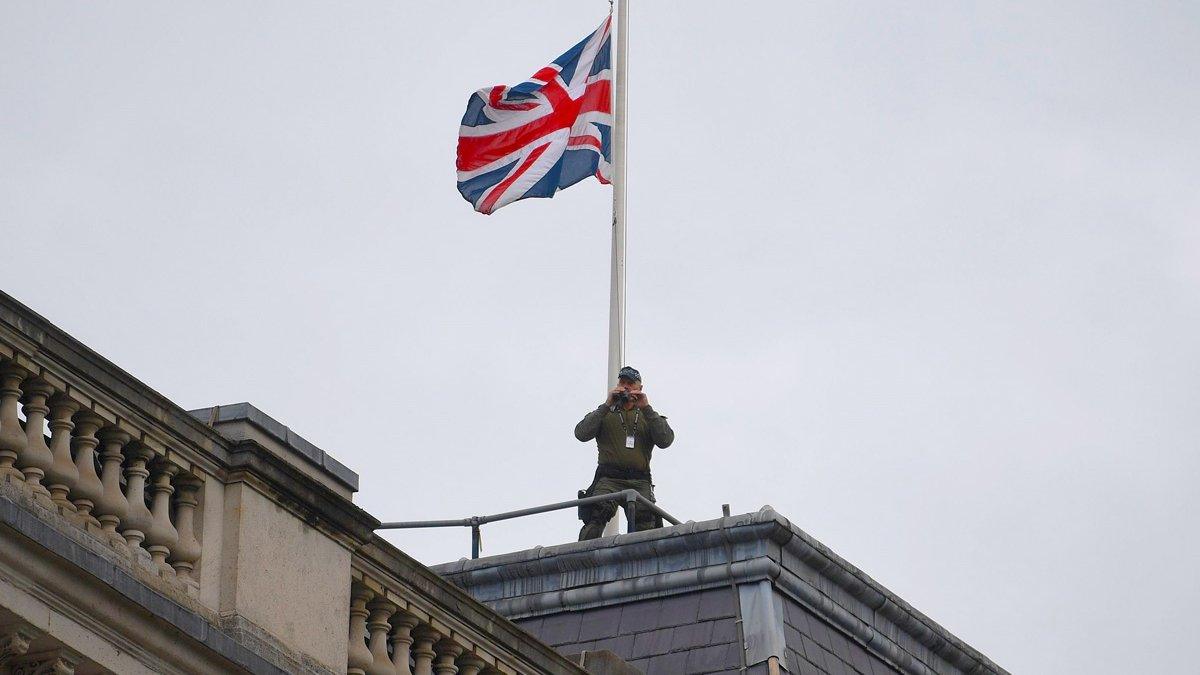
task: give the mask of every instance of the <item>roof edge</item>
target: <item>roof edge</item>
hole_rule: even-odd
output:
[[[755,512],[636,533],[533,549],[475,560],[462,560],[430,568],[462,587],[482,592],[480,599],[504,615],[516,618],[606,605],[697,590],[722,585],[770,579],[784,592],[806,605],[850,635],[886,654],[910,673],[929,673],[924,664],[906,654],[888,628],[893,628],[966,672],[1004,674],[1008,672],[837,554],[767,505]],[[511,595],[521,578],[566,578],[579,569],[598,569],[614,563],[643,572],[632,578],[597,578],[574,587],[547,587],[542,591]],[[636,562],[708,550],[713,561],[685,569],[662,569],[655,574]],[[854,601],[859,607],[847,609],[831,598],[831,586]],[[732,561],[716,550],[732,546]],[[510,594],[487,597],[491,593]]]
[[[359,488],[359,475],[331,456],[323,450],[249,402],[241,402],[188,410],[188,414],[219,432],[218,426],[223,423],[246,422],[275,440],[311,465],[353,492],[357,492]]]

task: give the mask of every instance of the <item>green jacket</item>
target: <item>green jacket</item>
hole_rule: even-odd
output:
[[[659,414],[649,406],[641,409],[610,411],[608,404],[601,404],[597,409],[587,414],[575,427],[575,437],[583,443],[595,438],[598,450],[598,463],[623,468],[649,471],[649,464],[654,447],[668,448],[674,440],[674,434],[665,417]],[[634,448],[626,448],[626,433],[631,433],[635,438]]]

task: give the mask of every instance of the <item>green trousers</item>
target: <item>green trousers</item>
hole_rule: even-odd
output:
[[[628,489],[634,489],[651,502],[655,502],[652,482],[644,479],[620,479],[601,477],[594,480],[587,493],[591,496],[616,493]],[[583,541],[601,537],[606,524],[616,512],[618,505],[614,500],[591,505],[588,517],[580,531],[579,540]],[[647,530],[662,526],[661,519],[647,508],[638,508],[635,517],[635,531]]]

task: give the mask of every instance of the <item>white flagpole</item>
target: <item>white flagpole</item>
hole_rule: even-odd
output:
[[[625,299],[626,283],[626,140],[628,16],[630,0],[616,0],[617,28],[614,38],[614,118],[612,140],[613,190],[612,243],[610,299],[608,373],[608,388],[616,387],[618,370],[624,365],[626,303]]]
[[[616,387],[618,370],[625,365],[626,267],[626,141],[628,18],[630,0],[615,0],[617,24],[613,44],[614,88],[614,115],[612,141],[613,189],[612,244],[610,296],[608,375],[608,389]],[[605,536],[619,534],[619,516],[615,514],[603,531]]]

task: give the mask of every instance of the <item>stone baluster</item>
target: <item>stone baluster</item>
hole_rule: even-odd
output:
[[[152,524],[146,532],[145,542],[155,564],[161,568],[172,569],[165,563],[172,550],[178,542],[179,536],[170,519],[170,497],[174,491],[171,481],[179,471],[179,467],[162,458],[154,464],[154,473],[151,485],[152,501]]]
[[[412,675],[410,662],[411,658],[411,646],[414,642],[411,631],[419,622],[417,617],[407,612],[400,611],[392,616],[393,630],[391,636],[391,644],[393,648],[393,664],[398,675]]]
[[[377,597],[368,605],[369,617],[366,625],[369,633],[369,647],[373,661],[371,666],[366,669],[366,675],[396,675],[397,671],[387,653],[388,639],[388,634],[391,628],[389,621],[390,617],[396,612],[397,606],[381,597]]]
[[[367,603],[374,595],[369,589],[355,584],[352,588],[349,616],[348,649],[347,656],[348,660],[347,675],[366,675],[368,668],[372,667],[374,660],[373,656],[366,644],[367,629],[366,622],[369,612],[366,607]]]
[[[18,402],[21,395],[20,385],[27,372],[13,363],[8,361],[0,371],[0,483],[8,479],[23,481],[25,476],[15,465],[19,455],[23,454],[27,443],[26,433],[21,427],[18,415]]]
[[[101,430],[99,434],[102,448],[100,455],[102,467],[101,474],[102,492],[100,498],[96,500],[93,511],[97,516],[106,537],[112,542],[123,545],[125,541],[116,530],[127,514],[129,506],[128,501],[122,491],[120,483],[122,462],[124,458],[121,448],[132,439],[129,434],[115,427],[108,427]]]
[[[35,379],[25,382],[24,389],[25,395],[23,411],[26,417],[26,442],[24,452],[19,455],[17,465],[25,476],[26,482],[34,493],[47,497],[51,494],[43,484],[45,473],[53,464],[54,458],[44,438],[45,419],[49,409],[46,404],[47,400],[54,392],[53,388],[43,380]]]
[[[71,513],[75,513],[75,507],[69,499],[69,495],[78,481],[79,473],[71,455],[71,433],[75,426],[71,420],[80,405],[62,393],[50,399],[50,421],[51,439],[50,448],[53,458],[53,462],[46,472],[45,480],[49,488],[52,501],[63,510]]]
[[[175,521],[179,536],[178,544],[174,547],[171,563],[178,577],[182,579],[190,579],[203,548],[195,535],[195,510],[198,504],[197,495],[204,482],[192,474],[183,473],[175,481],[177,494],[176,500]]]
[[[129,506],[128,511],[122,523],[122,535],[135,554],[146,537],[147,532],[153,525],[155,518],[145,503],[145,484],[150,471],[146,468],[148,461],[154,457],[153,452],[142,443],[132,443],[126,446],[126,465],[125,469],[126,485],[125,495]]]
[[[95,469],[94,451],[99,441],[94,435],[104,422],[102,418],[90,411],[83,410],[75,415],[75,432],[71,443],[79,476],[72,492],[72,500],[78,513],[88,523],[99,527],[99,522],[91,513],[97,499],[102,498],[103,486]]]
[[[439,641],[435,646],[435,650],[437,654],[434,670],[436,675],[455,675],[459,672],[455,661],[464,650],[462,646],[447,637]]]
[[[423,624],[416,627],[413,632],[414,644],[412,651],[414,663],[414,675],[434,675],[432,668],[432,662],[437,653],[431,646],[443,637],[440,632],[427,625]]]
[[[474,653],[465,653],[457,660],[458,670],[458,675],[476,675],[488,665],[487,662]]]

